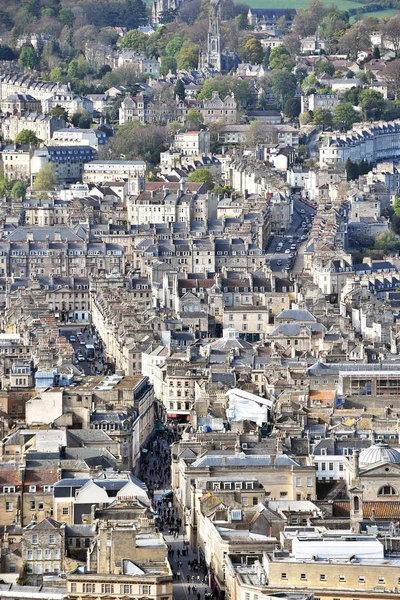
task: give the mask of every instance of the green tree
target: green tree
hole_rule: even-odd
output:
[[[6,178],[2,177],[0,179],[0,197],[2,198],[6,198],[10,189],[10,184]]]
[[[335,106],[333,114],[333,123],[338,129],[343,130],[350,130],[354,123],[360,121],[360,116],[358,112],[354,109],[352,104],[349,102],[344,102]]]
[[[188,177],[187,182],[197,182],[206,184],[209,190],[212,190],[214,186],[213,178],[211,173],[208,169],[204,168],[200,168],[195,171],[191,173]]]
[[[278,102],[281,107],[283,107],[285,103],[289,98],[294,98],[297,87],[296,79],[294,75],[283,70],[277,70],[273,75],[271,85],[274,95]]]
[[[317,62],[315,66],[315,73],[318,77],[320,75],[327,74],[333,76],[335,72],[335,68],[333,64],[330,61],[326,60],[322,60],[318,62]]]
[[[185,41],[183,37],[178,36],[173,38],[166,44],[165,49],[165,54],[170,57],[175,57],[177,54],[181,49]]]
[[[347,181],[358,179],[359,173],[358,167],[357,164],[352,162],[350,158],[346,160],[345,167],[347,179]]]
[[[245,57],[248,62],[252,64],[262,64],[265,57],[265,53],[262,46],[260,41],[254,37],[250,37],[244,44]]]
[[[317,108],[314,112],[313,120],[313,124],[317,126],[321,126],[323,130],[324,128],[332,125],[332,115],[330,111],[326,109],[321,108]]]
[[[249,103],[251,96],[250,88],[248,82],[229,75],[222,76],[219,76],[211,79],[207,79],[204,83],[198,97],[199,100],[211,98],[214,91],[217,91],[222,99],[226,97],[228,94],[233,93],[236,99],[240,105],[245,107]]]
[[[394,214],[395,212],[396,216],[400,217],[400,196],[396,196],[396,197],[393,204]]]
[[[30,144],[37,145],[39,144],[41,140],[36,136],[34,132],[28,129],[22,129],[15,139],[15,143],[20,144]]]
[[[177,62],[175,57],[167,56],[162,56],[161,59],[160,71],[161,75],[165,77],[171,71],[172,73],[176,73],[177,69]]]
[[[177,65],[178,69],[185,70],[189,69],[196,68],[198,64],[199,54],[200,49],[198,45],[189,42],[185,42],[185,43],[179,51],[177,55]]]
[[[310,124],[312,121],[312,114],[311,116],[310,112],[304,112],[299,115],[299,119],[300,123],[302,126]]]
[[[26,195],[26,192],[27,188],[25,184],[21,182],[17,181],[18,182],[15,182],[11,190],[11,197],[14,199],[24,199]]]
[[[379,60],[381,57],[380,50],[378,46],[374,46],[373,53],[373,58]]]
[[[21,50],[20,55],[18,61],[19,65],[26,68],[31,69],[31,70],[35,68],[38,62],[38,56],[35,50],[32,46],[24,46]]]
[[[60,67],[54,67],[50,72],[49,77],[50,81],[57,83],[62,81],[64,77],[63,69]]]
[[[39,191],[51,191],[57,188],[58,182],[58,178],[56,172],[55,167],[53,163],[48,163],[41,168],[38,172],[35,179],[34,188]]]
[[[278,46],[271,49],[269,60],[269,65],[271,69],[276,70],[281,70],[290,71],[294,68],[294,63],[288,50],[283,46]]]
[[[144,53],[146,52],[148,37],[146,34],[136,30],[131,30],[126,35],[121,38],[118,45],[123,48],[133,50],[140,53]]]
[[[364,120],[373,119],[379,119],[384,111],[385,106],[385,102],[382,94],[374,90],[370,89],[365,89],[360,92],[359,97],[359,105],[362,109],[363,115]]]
[[[68,113],[65,108],[59,105],[55,105],[57,106],[53,107],[50,113],[52,116],[56,116],[57,117],[62,118],[67,122],[69,119]]]
[[[71,123],[76,127],[84,129],[90,128],[90,126],[92,122],[92,118],[90,114],[87,110],[79,110],[72,115],[71,119]]]
[[[383,252],[392,254],[394,253],[398,253],[400,249],[400,236],[393,233],[382,234],[377,236],[375,242],[375,249],[384,251]]]
[[[75,17],[74,12],[70,9],[66,8],[62,8],[59,13],[58,18],[62,25],[65,26],[69,27],[73,27],[75,21]]]
[[[204,124],[204,120],[202,114],[197,110],[193,109],[189,110],[189,111],[185,121],[185,124],[188,130],[190,130],[197,131],[201,129]]]
[[[307,95],[313,93],[314,93],[318,86],[318,81],[315,75],[311,74],[306,77],[305,78],[301,84],[302,91]]]
[[[298,117],[300,115],[301,109],[301,102],[299,98],[290,98],[285,102],[284,106],[283,111],[286,116],[290,119],[294,119]]]
[[[174,88],[174,93],[179,99],[180,100],[184,100],[185,98],[185,87],[183,82],[181,79],[177,79],[177,81]]]

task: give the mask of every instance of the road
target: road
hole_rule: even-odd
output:
[[[304,249],[305,243],[301,244],[301,236],[308,235],[308,229],[303,228],[303,223],[307,221],[311,222],[312,217],[316,211],[311,207],[295,198],[294,203],[293,217],[291,226],[284,235],[277,235],[272,238],[266,251],[272,272],[291,271],[294,263],[297,271],[298,268],[296,256],[290,258],[289,254],[292,253],[296,255],[298,251]],[[289,248],[294,244],[298,247],[294,252]],[[277,251],[277,246],[282,242],[282,249]]]
[[[105,373],[106,369],[101,360],[102,356],[101,350],[96,350],[96,359],[94,362],[86,360],[85,349],[85,344],[97,345],[94,339],[94,336],[88,332],[84,332],[84,325],[82,324],[73,328],[69,326],[66,329],[60,328],[60,335],[64,336],[69,340],[73,347],[75,352],[75,357],[79,351],[85,357],[85,361],[76,362],[75,366],[81,370],[82,370],[85,375],[93,375],[97,372],[102,374]],[[84,344],[80,343],[76,333],[82,332],[84,340]],[[71,341],[71,336],[75,336],[75,341]]]

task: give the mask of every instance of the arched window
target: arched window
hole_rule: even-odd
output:
[[[390,496],[397,495],[397,491],[390,485],[386,485],[382,487],[381,487],[378,492],[378,496]]]
[[[359,498],[360,497],[356,496],[354,498],[354,511],[357,512],[358,512],[360,507]]]

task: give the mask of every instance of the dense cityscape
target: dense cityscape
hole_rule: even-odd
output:
[[[400,0],[340,0],[333,6],[320,0],[236,3],[229,0],[17,0],[0,0],[0,600],[368,600],[400,599]]]

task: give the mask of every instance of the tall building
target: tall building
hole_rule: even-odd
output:
[[[222,67],[221,37],[220,30],[220,21],[219,0],[215,2],[211,3],[211,9],[209,19],[209,27],[207,41],[207,51],[200,54],[200,68],[209,67],[221,71]]]

